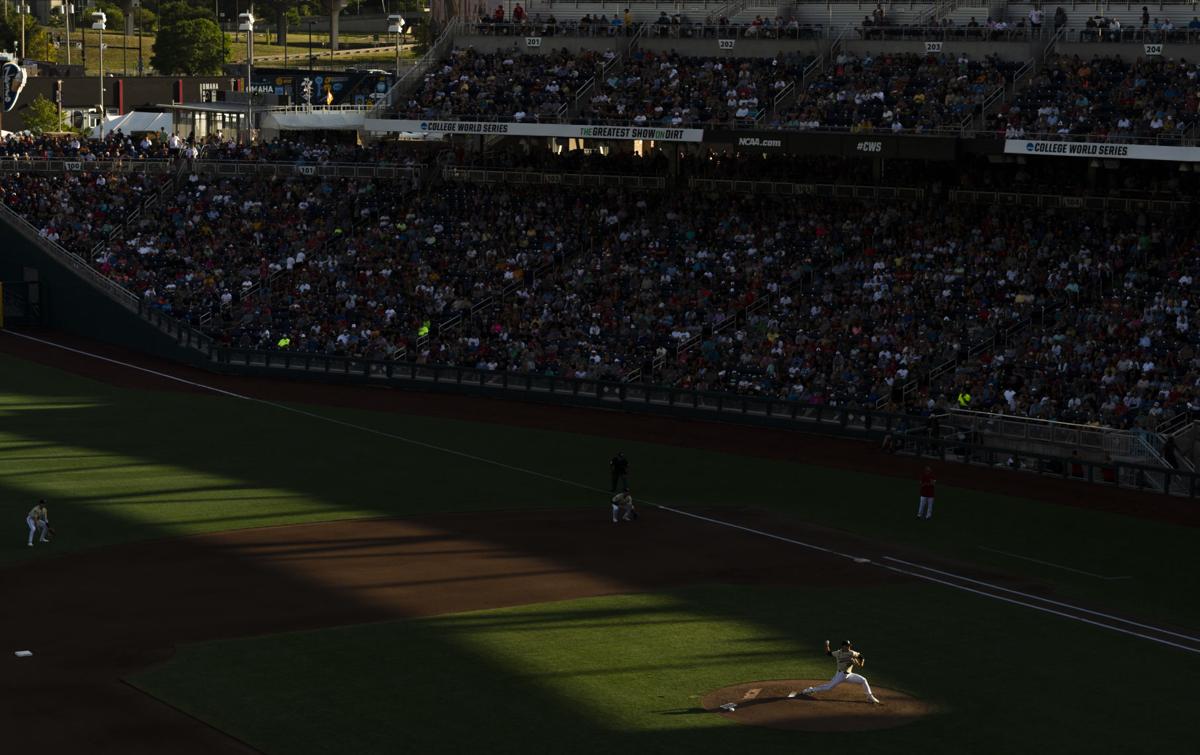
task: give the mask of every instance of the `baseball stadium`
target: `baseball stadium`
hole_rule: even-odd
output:
[[[5,58],[0,162],[0,572],[3,751],[18,753],[773,753],[1122,753],[1195,749],[1188,710],[1200,672],[1200,608],[1186,594],[1200,567],[1200,212],[1200,21],[1192,4],[756,0],[307,3],[15,4],[0,24],[19,41]],[[221,54],[206,63],[173,60],[208,38]]]

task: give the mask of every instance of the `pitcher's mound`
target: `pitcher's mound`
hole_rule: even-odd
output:
[[[871,687],[883,705],[874,705],[865,700],[861,686],[843,684],[831,691],[817,694],[810,698],[798,696],[789,699],[787,694],[825,683],[829,680],[795,680],[775,680],[743,683],[712,691],[703,697],[702,704],[705,709],[738,723],[786,730],[844,732],[885,729],[904,725],[935,712],[932,705],[900,692],[876,686]],[[736,708],[730,712],[720,706],[734,702]]]

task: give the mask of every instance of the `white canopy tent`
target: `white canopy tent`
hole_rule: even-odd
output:
[[[92,130],[91,136],[103,138],[119,128],[125,134],[163,131],[170,135],[174,130],[174,118],[172,113],[146,112],[133,111],[116,117],[107,119]]]

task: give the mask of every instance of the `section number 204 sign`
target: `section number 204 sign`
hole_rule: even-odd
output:
[[[1163,44],[1160,43],[1156,44],[1144,44],[1144,54],[1147,56],[1159,56],[1163,55]]]

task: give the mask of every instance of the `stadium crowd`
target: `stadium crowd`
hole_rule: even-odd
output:
[[[987,97],[1010,80],[1019,68],[1020,64],[995,57],[974,60],[966,55],[890,53],[877,56],[840,53],[826,72],[808,83],[792,103],[771,114],[768,121],[771,127],[780,129],[926,132],[942,128],[955,128],[978,111]]]
[[[1094,57],[1090,59],[1061,55],[1048,60],[1028,85],[993,115],[993,129],[1012,139],[1040,135],[1071,136],[1120,141],[1132,138],[1178,141],[1197,125],[1200,97],[1197,93],[1200,68],[1193,62],[1153,57],[1128,61],[1118,57]]]
[[[526,54],[513,50],[484,53],[469,48],[453,50],[447,59],[430,71],[406,103],[399,107],[405,117],[419,119],[442,119],[464,117],[525,121],[552,120],[571,103],[581,87],[595,77],[603,63],[612,58],[613,53],[572,53],[567,50],[537,54]]]
[[[781,55],[771,58],[699,58],[683,56],[677,53],[637,50],[618,68],[606,73],[586,97],[579,116],[590,121],[669,126],[726,125],[753,123],[773,105],[776,97],[801,78],[812,57],[797,54]]]
[[[105,175],[87,170],[65,176],[6,176],[4,201],[58,242],[91,259],[101,271],[138,293],[146,303],[202,328],[230,346],[350,355],[614,380],[638,373],[641,379],[684,387],[777,397],[812,405],[916,402],[925,411],[969,392],[972,408],[1122,426],[1148,422],[1197,400],[1200,358],[1195,352],[1196,222],[1168,217],[946,205],[942,195],[911,203],[837,202],[830,200],[454,184],[416,193],[366,181],[304,177],[264,179],[187,177],[94,255],[92,249],[153,186],[138,175]],[[940,364],[943,377],[926,386],[916,380]]]
[[[170,156],[168,144],[169,137],[144,134],[134,137],[115,131],[105,137],[98,139],[82,138],[74,135],[62,136],[35,135],[30,133],[7,133],[0,141],[0,158],[58,158],[91,162],[99,160],[165,158]]]

